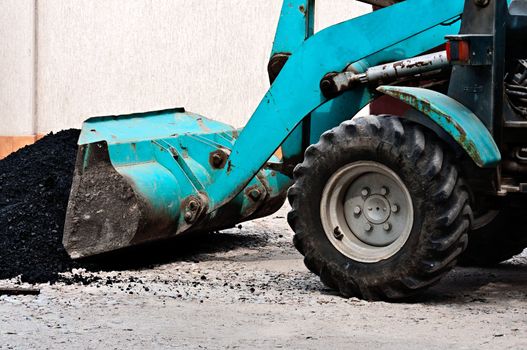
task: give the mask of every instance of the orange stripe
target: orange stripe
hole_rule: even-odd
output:
[[[0,159],[4,158],[13,152],[27,145],[34,143],[38,138],[34,135],[29,135],[27,136],[0,136]]]
[[[281,160],[283,156],[282,152],[282,148],[280,147],[279,147],[274,154],[275,156]]]

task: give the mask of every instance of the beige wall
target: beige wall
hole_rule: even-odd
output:
[[[34,133],[33,119],[34,111],[34,74],[35,70],[34,59],[34,0],[0,0],[0,132],[0,136],[7,135],[28,135]]]
[[[266,68],[281,4],[280,0],[247,1],[237,0],[38,0],[38,67],[37,132],[41,133],[71,127],[79,127],[83,119],[96,115],[121,114],[180,106],[201,114],[239,126],[244,125],[268,87]],[[32,104],[25,101],[31,98],[31,76],[22,71],[11,74],[12,79],[23,76],[25,89],[0,86],[0,106],[4,106],[10,95],[22,103],[12,103],[9,113],[2,108],[0,118],[8,121],[8,132],[26,132],[31,130],[31,116]],[[350,0],[318,0],[318,29],[368,11],[370,7]],[[29,11],[34,0],[0,0],[0,10],[4,7]],[[21,34],[9,33],[4,35],[30,37],[32,16],[26,15],[22,21],[14,21]],[[0,11],[0,34],[9,29],[14,18]],[[5,69],[3,55],[0,59],[0,69]],[[21,65],[31,66],[30,54],[28,60]]]

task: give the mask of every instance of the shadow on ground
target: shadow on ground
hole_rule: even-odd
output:
[[[495,301],[512,300],[524,300],[527,296],[527,258],[523,262],[506,262],[492,268],[474,268],[460,267],[456,268],[431,288],[413,297],[398,301],[395,303],[422,304],[464,304],[472,302],[485,303],[491,303]],[[310,273],[306,270],[305,274],[299,274],[281,282],[287,285],[286,289],[293,289],[328,295],[339,295],[334,291],[328,288]]]
[[[166,264],[179,261],[193,261],[206,260],[212,255],[219,253],[235,250],[244,247],[248,248],[261,247],[265,245],[267,241],[266,236],[254,235],[246,235],[242,233],[222,232],[216,232],[214,233],[196,233],[172,239],[131,248],[125,250],[94,258],[79,261],[80,265],[84,265],[89,270],[95,271],[134,270],[151,268],[157,265]]]
[[[527,296],[527,263],[513,263],[506,262],[492,268],[464,268],[460,267],[456,268],[445,277],[435,286],[412,300],[412,302],[433,303],[441,303],[492,302],[493,300],[514,299],[525,299]]]

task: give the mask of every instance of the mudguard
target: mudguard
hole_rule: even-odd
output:
[[[400,100],[427,116],[453,138],[466,152],[475,163],[480,167],[495,167],[501,161],[501,154],[491,134],[485,126],[475,114],[462,104],[451,98],[445,95],[435,91],[422,88],[412,87],[388,86],[380,86],[377,90],[385,94]]]

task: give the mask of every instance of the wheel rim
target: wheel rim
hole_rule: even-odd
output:
[[[414,212],[411,196],[405,184],[396,173],[389,168],[379,163],[370,161],[362,161],[349,164],[341,168],[331,176],[324,189],[320,206],[321,218],[324,230],[328,238],[335,248],[347,257],[360,262],[373,263],[386,259],[396,254],[404,245],[408,239],[413,225]]]

